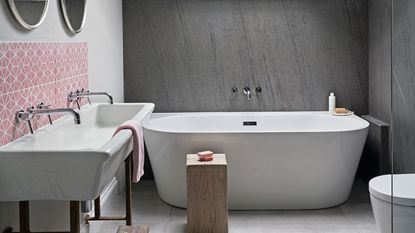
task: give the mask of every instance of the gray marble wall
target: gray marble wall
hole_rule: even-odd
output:
[[[369,93],[369,115],[364,118],[370,122],[369,132],[365,148],[365,152],[362,157],[359,170],[361,177],[368,180],[380,174],[391,173],[391,162],[389,141],[390,137],[391,109],[391,52],[392,0],[369,0]]]
[[[391,34],[392,18],[391,14],[392,0],[369,0],[369,111],[370,115],[384,122],[390,123],[391,119]]]
[[[141,101],[148,101],[156,103],[156,111],[246,111],[269,110],[326,110],[328,93],[335,92],[338,98],[339,105],[351,108],[361,115],[368,112],[368,0],[362,0],[180,0],[123,0],[124,31],[125,97],[126,102]],[[254,96],[252,101],[247,101],[241,92],[233,97],[230,90],[235,86],[241,90],[245,85],[254,88],[260,85],[263,89],[262,96]]]
[[[393,45],[392,60],[393,64],[392,89],[392,105],[393,121],[392,125],[393,137],[394,170],[398,173],[415,173],[415,59],[415,1],[411,0],[394,0],[393,7]]]
[[[378,158],[388,162],[393,161],[393,170],[397,173],[415,173],[415,126],[414,122],[415,116],[415,61],[413,58],[415,55],[415,1],[411,0],[369,0],[369,81],[369,115],[390,124],[390,137],[392,146],[391,150],[393,158],[380,157]],[[377,135],[369,133],[369,137],[368,142],[374,142],[369,146],[374,148],[383,146],[375,144],[385,140],[378,138],[373,138]],[[372,165],[375,159],[371,159]],[[389,162],[389,168],[392,168]]]

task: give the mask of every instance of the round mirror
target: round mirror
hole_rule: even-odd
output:
[[[80,33],[84,27],[87,10],[87,0],[60,0],[62,12],[65,22],[69,30],[70,31],[75,34]]]
[[[7,0],[9,6],[13,15],[16,20],[22,27],[26,29],[31,30],[40,26],[44,20],[48,9],[49,4],[49,0]]]

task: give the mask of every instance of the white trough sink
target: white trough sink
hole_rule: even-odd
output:
[[[0,201],[49,200],[92,200],[99,196],[100,191],[109,183],[124,160],[132,150],[132,133],[128,130],[124,130],[112,137],[116,128],[125,121],[131,119],[143,122],[149,118],[154,108],[154,103],[132,103],[130,104],[95,104],[87,106],[80,111],[81,119],[81,125],[75,125],[72,116],[68,115],[50,125],[38,130],[32,135],[25,136],[0,148]]]

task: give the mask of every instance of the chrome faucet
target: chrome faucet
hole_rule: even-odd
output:
[[[249,87],[244,87],[243,92],[247,97],[248,100],[251,100],[251,92]]]
[[[81,89],[83,90],[78,90],[74,92],[70,92],[67,97],[68,102],[70,103],[74,101],[76,102],[78,109],[80,109],[80,105],[79,100],[82,98],[86,97],[90,105],[91,103],[89,96],[107,96],[110,104],[113,104],[113,98],[109,93],[105,92],[91,92],[87,90]]]
[[[33,134],[33,130],[32,126],[31,121],[36,115],[47,115],[49,116],[53,114],[60,114],[64,113],[71,114],[74,118],[75,125],[76,124],[81,124],[80,114],[71,108],[57,108],[59,109],[41,108],[35,109],[32,107],[26,111],[22,110],[18,112],[16,112],[15,119],[18,124],[22,121],[26,121],[28,123],[29,129],[31,134]]]

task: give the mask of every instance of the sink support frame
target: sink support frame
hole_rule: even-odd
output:
[[[20,231],[18,232],[13,232],[13,228],[7,228],[7,229],[2,232],[4,233],[80,233],[80,202],[78,201],[70,201],[70,231],[64,232],[31,232],[30,230],[30,226],[29,201],[20,201],[19,204],[19,223]]]
[[[132,226],[132,160],[132,154],[131,152],[124,162],[125,164],[125,173],[126,191],[125,195],[126,201],[126,217],[109,217],[101,216],[100,195],[94,201],[94,217],[86,216],[85,218],[85,222],[87,225],[91,221],[126,221],[127,226]],[[61,232],[30,232],[30,226],[29,201],[19,201],[19,220],[20,232],[14,232],[12,228],[8,228],[3,231],[3,233],[80,233],[80,201],[70,201],[70,231]]]
[[[88,224],[92,221],[126,221],[126,226],[131,226],[132,224],[132,210],[131,212],[132,206],[132,172],[131,174],[132,168],[132,154],[131,152],[124,162],[125,164],[125,182],[126,188],[125,192],[126,206],[126,213],[125,217],[113,217],[103,216],[101,215],[101,211],[100,196],[97,197],[94,201],[94,216],[92,217],[88,215],[85,218],[85,223]]]

